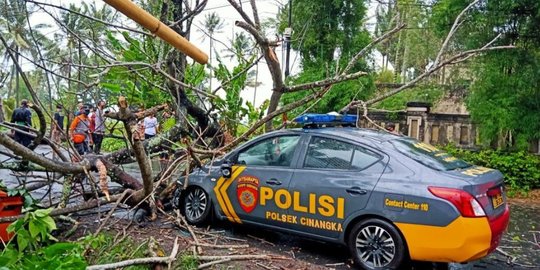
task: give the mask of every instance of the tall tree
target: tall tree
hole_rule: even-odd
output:
[[[363,24],[367,11],[364,1],[358,0],[330,1],[319,0],[315,1],[309,0],[294,0],[292,7],[292,26],[294,30],[292,41],[292,48],[300,53],[300,64],[303,70],[289,79],[289,83],[303,83],[322,79],[334,75],[336,71],[342,69],[356,53],[370,42],[370,36]],[[333,91],[329,93],[320,101],[310,109],[311,111],[326,112],[339,110],[355,97],[364,98],[374,91],[372,79],[366,77],[336,85]],[[283,104],[288,104],[311,93],[299,92],[285,94],[282,99]],[[280,15],[281,22],[279,27],[283,30],[288,23],[287,15],[288,9],[284,8]],[[352,71],[369,70],[367,62],[359,62]],[[294,110],[293,114],[300,113],[309,107],[303,106]]]
[[[225,24],[222,18],[215,12],[211,12],[213,13],[206,14],[203,25],[209,38],[209,60],[210,72],[209,85],[209,89],[212,90],[212,81],[213,75],[212,58],[214,47],[213,48],[214,42],[214,36],[216,33],[220,33],[223,28],[224,28]]]
[[[28,12],[24,0],[12,0],[10,1],[4,0],[0,2],[0,7],[1,15],[3,18],[0,22],[0,32],[7,37],[8,47],[15,52],[18,63],[22,59],[18,54],[22,54],[30,56],[34,59],[38,58],[36,48],[32,46],[31,30],[27,24],[28,18],[33,12],[33,10],[29,11]],[[13,90],[15,94],[17,103],[20,99],[20,87],[19,74],[12,65],[10,85],[8,91],[8,96],[12,96]],[[40,23],[32,26],[36,39],[40,41],[42,45],[47,42],[49,39],[38,31],[48,27],[48,25]],[[11,62],[6,52],[3,56],[6,62],[7,63]]]

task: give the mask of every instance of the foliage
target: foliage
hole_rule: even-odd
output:
[[[107,73],[101,85],[105,91],[105,94],[113,96],[123,95],[127,97],[130,104],[135,104],[144,107],[149,107],[169,101],[170,101],[170,95],[164,89],[160,89],[160,86],[166,85],[164,78],[150,69],[141,69],[137,72],[125,72],[134,68],[127,66],[118,66],[110,69]],[[158,61],[159,53],[159,49],[153,37],[133,37],[127,32],[122,32],[122,40],[111,32],[107,31],[107,40],[110,43],[118,61],[129,62],[154,63]]]
[[[502,34],[497,44],[512,44],[518,46],[516,50],[491,52],[480,58],[472,67],[474,78],[467,101],[468,108],[474,121],[479,124],[481,141],[487,146],[498,140],[502,148],[525,150],[528,145],[528,141],[540,138],[540,80],[540,33],[538,26],[540,22],[540,2],[535,0],[495,0],[482,2],[469,12],[470,19],[464,22],[461,29],[457,33],[451,48],[466,49],[481,47],[496,36]],[[440,33],[447,31],[449,27],[450,18],[458,14],[471,1],[459,0],[438,0],[434,8],[434,15],[432,19]]]
[[[242,107],[243,103],[243,100],[240,96],[240,92],[245,88],[247,77],[247,72],[242,73],[255,59],[255,55],[246,61],[241,58],[239,60],[239,64],[231,70],[228,69],[219,57],[217,58],[219,64],[215,71],[215,75],[218,80],[220,80],[223,85],[223,89],[225,90],[225,99],[219,98],[214,99],[214,104],[220,112],[221,122],[224,123],[228,132],[235,135],[237,133],[237,129],[241,119],[245,116],[246,112]]]
[[[7,243],[4,249],[0,254],[0,264],[4,267],[1,269],[86,269],[86,263],[82,254],[82,250],[81,246],[75,243],[56,243],[56,238],[51,235],[51,232],[56,229],[56,225],[53,219],[49,215],[52,209],[40,209],[26,214],[24,218],[17,220],[8,227],[7,231],[14,233],[14,237]]]
[[[292,48],[298,51],[301,57],[302,71],[293,77],[288,78],[288,85],[299,84],[321,80],[332,76],[345,66],[353,56],[370,42],[370,35],[363,26],[363,20],[366,14],[366,7],[364,1],[357,0],[347,1],[299,0],[292,2],[292,26],[294,30],[292,38]],[[291,113],[293,117],[307,110],[311,112],[323,112],[338,111],[353,99],[364,99],[370,95],[374,89],[372,77],[366,76],[356,80],[344,82],[333,86],[332,90],[314,104],[310,104],[296,108]],[[283,94],[280,102],[285,105],[298,100],[313,92],[307,91]],[[282,32],[288,25],[287,17],[288,7],[280,11],[280,22],[279,28]],[[351,72],[364,71],[370,71],[365,61],[360,61],[352,68]]]
[[[536,156],[523,151],[513,152],[508,152],[500,150],[493,150],[489,149],[476,152],[457,148],[452,146],[446,146],[444,149],[453,155],[473,164],[496,169],[502,172],[505,178],[506,183],[512,190],[523,190],[527,191],[536,188],[540,188],[540,158]]]
[[[187,254],[183,254],[180,256],[179,265],[180,269],[191,270],[193,270],[198,269],[199,263],[197,259],[193,255]]]
[[[126,144],[124,140],[113,138],[104,138],[102,142],[102,151],[109,152],[111,152],[116,151],[121,149],[126,148]]]
[[[342,63],[347,61],[369,41],[369,34],[363,27],[363,21],[367,10],[364,1],[360,0],[339,1],[311,0],[294,0],[292,8],[292,26],[295,30],[292,37],[292,47],[301,53],[303,67],[320,67],[335,60],[335,54],[339,54]],[[282,33],[288,25],[288,6],[285,6],[280,12],[280,22],[279,29]]]
[[[390,63],[394,69],[395,75],[394,82],[405,82],[425,72],[427,66],[434,58],[441,43],[440,38],[436,36],[429,20],[431,16],[431,8],[425,4],[430,1],[418,0],[395,0],[379,4],[376,11],[377,22],[375,29],[376,35],[379,36],[392,29],[397,23],[404,23],[407,27],[392,38],[384,42],[378,46],[383,57],[383,70],[388,68]]]
[[[139,245],[130,238],[124,238],[119,241],[112,235],[106,233],[102,233],[96,236],[88,235],[79,241],[88,248],[86,252],[86,258],[89,264],[102,264],[116,262],[133,258],[142,258],[148,255],[144,253],[148,250],[148,245],[146,241]],[[132,266],[124,268],[126,269],[134,270],[141,269],[141,270],[149,268],[146,266]]]

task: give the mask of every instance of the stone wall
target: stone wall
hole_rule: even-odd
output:
[[[463,114],[430,113],[430,104],[414,102],[409,102],[406,111],[393,112],[377,111],[370,111],[368,115],[376,124],[384,127],[390,123],[394,123],[399,133],[412,137],[424,142],[432,144],[446,144],[451,143],[457,146],[465,148],[474,148],[476,144],[477,132],[476,127],[472,122],[469,115]],[[360,127],[374,128],[373,124],[362,118],[359,123]]]

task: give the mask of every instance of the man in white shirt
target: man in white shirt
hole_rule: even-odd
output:
[[[159,125],[157,119],[154,114],[152,114],[144,118],[144,122],[145,134],[145,139],[149,139],[153,137],[157,134]]]

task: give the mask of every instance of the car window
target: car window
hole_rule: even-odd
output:
[[[304,165],[305,168],[324,168],[333,169],[356,170],[360,170],[366,168],[376,162],[380,158],[377,154],[358,146],[333,139],[318,137],[313,137],[309,145]]]
[[[470,167],[470,164],[447,153],[438,149],[431,145],[413,139],[401,138],[403,139],[393,140],[392,143],[397,150],[403,154],[420,163],[433,169],[444,171]]]
[[[294,152],[301,136],[295,135],[288,135],[286,136],[279,136],[265,139],[241,151],[238,156],[237,160],[239,164],[264,166],[280,166],[287,167],[291,165]]]
[[[352,163],[352,169],[358,170],[362,170],[370,166],[376,162],[380,159],[381,159],[381,156],[373,152],[358,146],[356,146],[355,149],[353,156]]]

